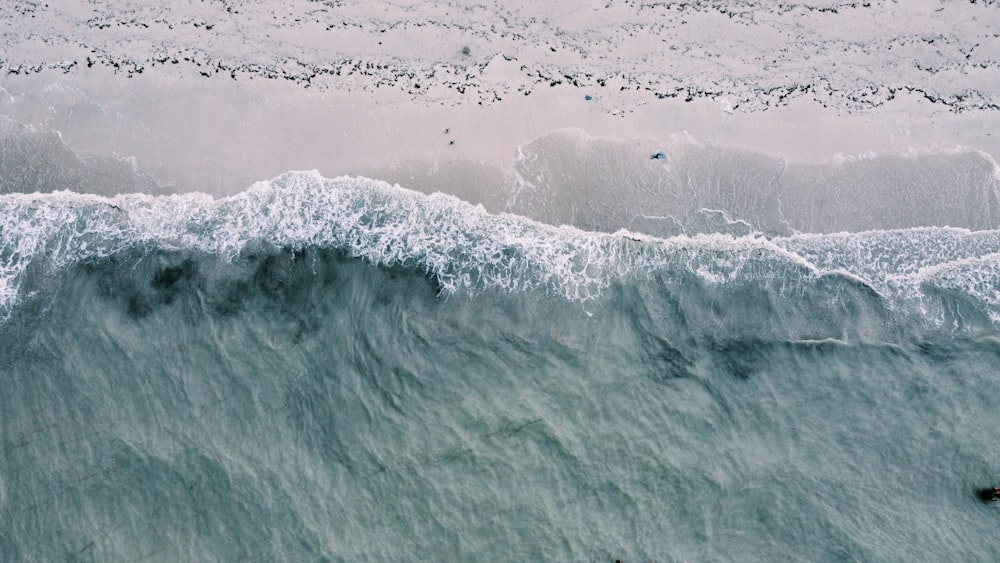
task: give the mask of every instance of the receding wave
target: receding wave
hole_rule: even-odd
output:
[[[706,145],[684,134],[662,143],[651,140],[622,140],[594,137],[575,129],[552,132],[520,147],[514,167],[515,186],[508,209],[547,223],[567,223],[584,229],[610,232],[622,228],[657,236],[725,231],[735,234],[746,233],[745,225],[768,235],[851,232],[943,226],[980,230],[995,229],[1000,225],[1000,168],[989,154],[967,147],[866,155],[862,157],[839,157],[821,162],[796,162],[750,150]],[[703,210],[716,210],[714,215],[704,215]]]

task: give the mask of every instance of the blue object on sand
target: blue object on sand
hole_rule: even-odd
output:
[[[594,98],[590,95],[585,95],[585,99],[586,101],[590,101]]]
[[[664,152],[660,151],[658,151],[650,156],[650,159],[665,159],[666,157]]]

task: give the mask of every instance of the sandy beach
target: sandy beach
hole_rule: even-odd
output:
[[[560,129],[576,128],[588,137],[626,143],[639,155],[654,154],[679,139],[803,162],[969,148],[1000,155],[997,102],[1000,39],[985,24],[995,16],[996,7],[926,1],[906,4],[843,5],[691,5],[615,3],[569,6],[496,5],[494,9],[418,2],[367,6],[336,2],[288,4],[279,8],[256,4],[184,2],[165,7],[137,2],[51,7],[25,3],[7,9],[0,24],[7,27],[0,113],[41,133],[57,131],[68,148],[80,156],[127,159],[169,190],[231,194],[288,170],[316,169],[326,176],[366,175],[428,192],[446,191],[476,200],[457,185],[475,182],[469,174],[494,183],[512,167],[520,146]]]

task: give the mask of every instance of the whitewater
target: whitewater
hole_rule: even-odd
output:
[[[111,197],[65,192],[2,195],[3,225],[2,311],[9,315],[23,296],[40,290],[20,287],[28,275],[56,274],[72,266],[143,248],[199,252],[217,257],[224,264],[259,249],[285,249],[294,253],[310,247],[336,250],[380,267],[400,267],[422,272],[438,284],[443,297],[462,290],[537,291],[559,295],[571,302],[597,298],[611,284],[632,282],[666,272],[683,272],[715,285],[752,282],[768,285],[773,277],[781,276],[781,291],[790,294],[825,276],[841,276],[869,289],[889,308],[918,307],[926,320],[941,326],[946,312],[927,295],[955,288],[976,305],[970,312],[997,322],[999,302],[993,288],[998,248],[997,231],[975,231],[947,227],[768,237],[741,221],[735,235],[725,229],[662,239],[633,231],[589,232],[567,225],[554,226],[509,213],[497,215],[443,193],[427,195],[367,178],[326,179],[315,172],[292,172],[268,182],[261,182],[239,195],[218,199],[199,193],[167,196],[123,195]],[[702,209],[686,220],[702,230],[712,219],[726,227],[736,224],[721,211]]]

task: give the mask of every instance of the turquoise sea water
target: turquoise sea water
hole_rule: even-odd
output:
[[[964,203],[948,210],[949,224],[904,226],[906,207],[883,194],[884,213],[851,221],[886,222],[885,228],[839,230],[815,200],[800,200],[798,216],[769,204],[800,184],[850,185],[850,177],[885,179],[877,165],[841,164],[825,176],[801,170],[777,183],[761,181],[746,159],[734,164],[745,184],[763,186],[756,199],[718,188],[713,206],[696,201],[666,222],[646,179],[600,204],[567,205],[564,192],[522,183],[503,214],[444,194],[427,195],[373,180],[293,172],[231,197],[6,193],[0,203],[0,560],[164,561],[509,560],[667,561],[996,560],[997,507],[980,502],[973,492],[1000,479],[999,411],[994,404],[1000,346],[995,194],[981,187],[982,160],[963,152],[926,167],[968,170]],[[528,165],[556,169],[536,158],[521,165],[521,179],[539,178]]]

